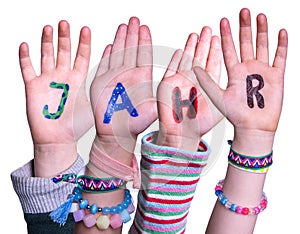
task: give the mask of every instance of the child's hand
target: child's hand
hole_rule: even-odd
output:
[[[137,162],[134,157],[134,151],[138,134],[144,131],[157,118],[156,101],[153,96],[152,85],[152,45],[150,32],[147,26],[140,26],[140,22],[138,18],[132,17],[129,21],[128,25],[122,24],[118,27],[113,44],[106,46],[95,77],[91,85],[90,94],[96,127],[96,136],[91,149],[89,160],[85,171],[86,175],[103,178],[114,176],[129,181],[133,181],[133,186],[139,186],[139,176]],[[96,204],[100,207],[107,206],[114,206],[123,200],[125,189],[120,189],[109,193],[83,193],[84,198]],[[75,225],[76,233],[98,233],[99,229],[95,227],[88,229],[81,223]],[[110,227],[104,232],[109,233],[121,233],[122,227],[115,229]]]
[[[219,111],[209,102],[209,99],[205,97],[196,79],[192,69],[195,66],[200,66],[206,69],[218,84],[220,78],[222,57],[221,54],[221,47],[219,37],[213,36],[210,27],[203,27],[200,37],[194,33],[189,35],[184,51],[178,50],[175,52],[167,70],[158,88],[158,106],[160,125],[160,129],[158,137],[158,144],[163,144],[169,146],[183,149],[196,150],[201,136],[207,132],[217,124],[223,118]]]
[[[28,46],[25,42],[20,45],[19,53],[20,65],[26,91],[27,115],[34,145],[35,155],[35,160],[41,162],[46,167],[51,167],[55,170],[54,160],[63,171],[64,162],[69,165],[77,158],[76,147],[77,140],[93,125],[93,121],[91,107],[87,99],[85,89],[85,81],[89,66],[91,37],[89,28],[85,27],[81,29],[77,53],[72,69],[71,66],[71,53],[70,30],[69,24],[65,21],[60,21],[58,31],[58,48],[56,62],[55,61],[53,43],[53,30],[51,26],[45,26],[42,33],[41,50],[41,74],[37,75],[31,63]],[[39,163],[34,166],[39,169]],[[37,159],[42,158],[43,163]],[[40,173],[44,173],[41,167]],[[46,158],[47,162],[43,161]]]
[[[133,17],[129,20],[129,25],[121,24],[116,33],[113,45],[108,45],[104,52],[90,91],[92,106],[94,112],[97,134],[102,140],[115,141],[123,141],[127,144],[130,140],[130,146],[124,144],[124,147],[131,148],[135,146],[135,141],[138,134],[142,132],[157,118],[156,103],[153,96],[152,85],[152,48],[151,35],[148,27],[144,25],[140,26],[139,18]]]
[[[204,71],[199,68],[194,69],[201,85],[214,103],[235,127],[235,139],[245,139],[245,144],[251,145],[247,138],[249,136],[259,136],[260,139],[266,138],[270,140],[268,147],[271,147],[276,129],[278,124],[282,107],[283,97],[284,71],[285,73],[288,40],[286,31],[282,30],[279,32],[277,49],[272,67],[269,64],[268,31],[266,15],[258,14],[257,20],[256,55],[254,53],[252,38],[251,21],[249,9],[243,9],[240,13],[240,51],[241,61],[240,63],[235,48],[229,23],[225,18],[221,20],[221,37],[223,53],[228,76],[228,84],[226,90],[222,90]]]

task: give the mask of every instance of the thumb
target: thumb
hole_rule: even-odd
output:
[[[223,101],[223,97],[225,91],[219,87],[219,86],[205,70],[200,67],[197,66],[193,68],[193,70],[199,83],[201,87],[215,106],[216,106],[223,115],[225,114],[225,105]]]

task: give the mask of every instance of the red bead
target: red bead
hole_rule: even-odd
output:
[[[215,189],[215,191],[220,190],[222,190],[222,187],[220,186],[216,186]]]
[[[260,204],[263,209],[265,209],[267,205],[268,204],[264,201]]]
[[[249,213],[249,208],[244,207],[243,209],[242,207],[242,214],[244,215],[248,215]]]

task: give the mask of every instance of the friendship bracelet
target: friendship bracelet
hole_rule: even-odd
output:
[[[102,230],[106,230],[110,226],[114,229],[120,228],[123,223],[128,223],[131,219],[130,214],[132,214],[135,209],[130,191],[126,188],[123,202],[115,206],[109,207],[99,207],[95,204],[89,205],[89,201],[82,198],[82,192],[79,188],[74,188],[72,195],[74,196],[74,201],[78,202],[78,208],[73,214],[75,222],[83,221],[84,225],[88,228],[90,228],[96,225],[98,229]],[[101,214],[96,219],[95,215],[97,212]],[[88,212],[85,211],[88,210]]]
[[[262,156],[247,156],[234,151],[231,146],[228,157],[228,163],[234,167],[245,171],[256,173],[267,173],[269,169],[273,162],[272,158],[273,154],[273,151],[270,153],[266,155]],[[231,145],[231,140],[227,142]]]
[[[55,183],[65,182],[77,184],[79,189],[80,189],[85,192],[96,193],[107,192],[111,192],[119,189],[125,185],[126,185],[126,181],[123,180],[115,177],[105,178],[99,178],[88,176],[82,175],[78,176],[73,173],[69,173],[71,174],[64,174],[53,177],[52,180]]]
[[[258,206],[251,208],[240,206],[228,200],[228,198],[224,195],[223,190],[223,188],[224,180],[220,180],[217,184],[215,188],[215,193],[218,198],[218,199],[223,206],[227,209],[236,213],[244,215],[257,215],[267,208],[267,198],[264,192],[262,195],[262,197],[260,202]]]

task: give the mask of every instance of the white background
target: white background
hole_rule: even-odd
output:
[[[91,70],[98,63],[105,45],[113,42],[115,32],[119,24],[126,23],[131,16],[136,16],[140,18],[142,24],[147,24],[151,30],[154,45],[175,48],[183,48],[188,34],[192,32],[200,33],[201,28],[206,25],[211,26],[215,35],[219,35],[219,22],[222,17],[226,17],[230,20],[236,45],[238,45],[238,13],[244,7],[248,7],[252,12],[253,31],[255,32],[255,18],[258,13],[265,13],[269,19],[270,62],[273,60],[278,32],[281,28],[286,28],[289,35],[289,47],[285,81],[285,92],[283,110],[274,145],[274,163],[268,174],[265,189],[269,202],[268,208],[259,216],[255,231],[256,234],[269,233],[298,233],[299,212],[300,208],[297,189],[297,172],[300,162],[297,134],[300,129],[296,112],[299,107],[299,41],[299,12],[295,1],[287,0],[283,1],[253,0],[249,1],[239,0],[215,0],[205,1],[197,0],[187,1],[90,1],[58,1],[8,0],[0,2],[1,41],[0,45],[1,113],[1,143],[0,172],[2,183],[0,196],[1,206],[1,221],[2,227],[6,226],[15,233],[21,234],[26,233],[26,226],[19,201],[12,187],[10,179],[10,173],[33,158],[32,142],[26,118],[24,87],[18,63],[18,46],[23,40],[29,43],[33,63],[38,74],[39,71],[40,43],[41,31],[44,25],[50,24],[54,27],[55,39],[57,35],[57,25],[60,20],[64,19],[68,20],[71,26],[71,32],[73,55],[77,46],[79,32],[81,27],[87,25],[92,29],[92,41]],[[226,171],[228,147],[226,140],[232,138],[232,127],[226,122],[225,134],[217,161],[201,179],[194,198],[188,219],[187,233],[204,233],[209,217],[215,201],[214,188],[217,181],[224,177]],[[81,142],[79,149],[84,156],[90,147],[88,139]],[[159,81],[164,70],[156,66],[154,74],[154,80]],[[222,69],[222,82],[226,85],[226,71]],[[125,224],[124,230],[128,230],[129,224]]]

